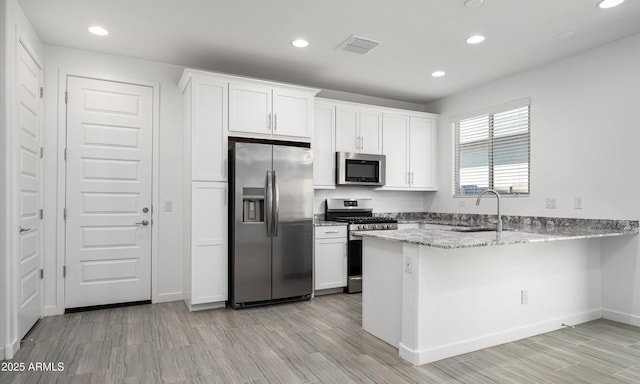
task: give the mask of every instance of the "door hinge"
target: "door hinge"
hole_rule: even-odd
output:
[[[63,278],[66,278],[66,265],[64,265],[63,268]]]
[[[44,150],[44,148],[42,147],[40,147],[40,158],[43,158]]]
[[[40,87],[40,96],[41,100],[43,98],[43,94],[44,92],[43,87]]]
[[[40,269],[40,279],[43,279],[44,277],[44,269]]]
[[[65,95],[64,97],[65,103],[68,103],[68,93],[69,92],[65,91]]]
[[[39,217],[42,221],[43,217],[43,209],[39,209]]]
[[[63,219],[66,220],[67,218],[67,208],[64,208],[63,211]]]

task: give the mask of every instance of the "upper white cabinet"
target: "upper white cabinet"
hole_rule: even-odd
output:
[[[228,103],[227,92],[227,82],[214,78],[186,76],[183,80],[185,85],[183,91],[185,107],[185,128],[188,132],[185,138],[190,138],[189,142],[185,143],[185,148],[189,154],[186,158],[186,167],[192,181],[227,181],[227,136],[226,132]]]
[[[277,86],[264,82],[230,82],[229,87],[229,135],[244,137],[301,141],[310,141],[312,133],[314,97],[319,90],[292,86]]]
[[[436,165],[437,121],[436,117],[413,116],[409,114],[385,112],[383,120],[384,127],[383,140],[386,159],[386,183],[384,189],[427,190],[436,190],[435,169]]]
[[[335,132],[336,122],[335,113],[336,109],[334,104],[328,102],[316,101],[314,113],[314,130],[312,146],[314,157],[314,187],[317,189],[330,189],[335,188]]]
[[[383,130],[382,115],[382,111],[373,107],[369,108],[354,104],[336,104],[336,151],[343,152],[355,152],[377,154],[382,154],[382,134]]]

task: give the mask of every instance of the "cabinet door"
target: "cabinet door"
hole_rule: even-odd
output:
[[[382,154],[382,134],[383,130],[382,119],[382,112],[372,109],[361,109],[359,118],[360,118],[359,130],[360,140],[360,152],[374,154]]]
[[[192,172],[191,179],[195,181],[227,181],[227,137],[226,133],[228,105],[227,92],[227,84],[223,82],[217,82],[210,80],[193,82],[193,92],[190,105],[185,113],[191,113],[191,166]]]
[[[229,84],[229,132],[236,132],[266,135],[270,135],[272,131],[272,92],[271,88],[245,85]]]
[[[192,205],[191,214],[192,218],[191,277],[192,282],[191,299],[191,304],[199,304],[226,301],[228,297],[227,293],[228,287],[227,280],[228,276],[227,229],[227,183],[215,182],[197,182],[192,184]]]
[[[273,94],[273,134],[280,136],[289,136],[307,138],[311,138],[311,133],[313,110],[313,103],[314,97],[308,94],[278,89],[274,89]]]
[[[314,132],[312,146],[314,157],[314,186],[317,188],[335,188],[335,106],[328,104],[316,103],[314,113]]]
[[[383,151],[386,156],[386,187],[404,188],[409,187],[410,176],[408,167],[409,161],[409,154],[407,150],[409,135],[410,117],[405,115],[387,114],[385,112],[383,120],[384,124],[383,139]]]
[[[336,127],[335,131],[336,151],[345,152],[359,152],[358,128],[359,124],[359,108],[348,106],[338,105],[336,108]]]
[[[328,238],[326,239],[315,239],[315,263],[314,267],[315,277],[315,290],[343,287],[347,285],[347,238]]]
[[[436,189],[435,176],[436,144],[436,120],[416,117],[411,117],[409,149],[410,157],[410,172],[412,172],[412,187],[425,189]]]

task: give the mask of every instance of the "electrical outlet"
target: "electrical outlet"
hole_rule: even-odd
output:
[[[404,268],[406,273],[411,274],[413,273],[413,258],[410,256],[405,256],[404,260],[405,268]]]
[[[574,208],[577,209],[583,209],[583,197],[579,196],[575,196],[577,197],[574,197]]]
[[[164,211],[167,212],[171,212],[173,209],[173,202],[170,200],[165,200],[164,203]]]
[[[528,304],[529,298],[528,290],[521,290],[521,304],[524,305]]]
[[[557,207],[557,198],[555,197],[546,197],[545,200],[545,207],[548,209],[556,209]]]

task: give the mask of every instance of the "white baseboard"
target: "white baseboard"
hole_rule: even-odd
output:
[[[399,353],[400,357],[414,365],[422,365],[450,357],[526,338],[540,334],[556,330],[561,328],[563,323],[572,325],[586,322],[598,319],[602,317],[602,312],[599,308],[586,312],[564,316],[497,332],[462,341],[421,350],[412,350],[408,348],[401,342],[399,345]]]
[[[5,345],[4,347],[0,349],[1,350],[0,357],[1,355],[3,360],[8,360],[12,359],[15,355],[19,348],[20,344],[19,340],[16,340],[16,341],[10,344]]]
[[[635,326],[640,327],[640,316],[607,309],[602,309],[602,317],[606,319],[618,322]]]
[[[43,309],[43,317],[55,316],[57,315],[64,314],[64,310],[61,312],[59,312],[57,306],[45,306]]]
[[[170,292],[172,293],[168,293],[158,294],[157,298],[153,301],[154,305],[156,303],[162,303],[166,302],[179,301],[184,299],[184,297],[183,292]]]
[[[185,302],[190,312],[205,310],[214,309],[224,308],[226,307],[226,303],[227,302],[223,301],[222,302],[218,302],[202,304],[191,304],[191,305]]]

